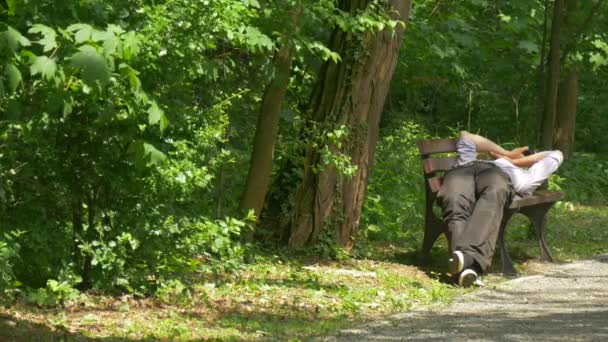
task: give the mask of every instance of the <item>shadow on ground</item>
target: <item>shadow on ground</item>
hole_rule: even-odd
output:
[[[596,341],[608,341],[608,269],[608,255],[591,260],[553,266],[545,274],[522,277],[490,288],[480,289],[462,296],[449,308],[433,310],[422,310],[402,314],[357,328],[345,330],[339,335],[325,338],[324,341],[445,341]]]

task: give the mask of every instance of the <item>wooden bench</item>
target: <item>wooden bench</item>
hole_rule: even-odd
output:
[[[425,228],[422,252],[423,258],[428,258],[431,249],[440,234],[447,232],[447,225],[433,213],[433,206],[442,183],[443,174],[456,163],[456,157],[433,157],[434,154],[443,153],[456,153],[456,139],[433,139],[417,141],[422,161],[425,180],[426,196],[425,219]],[[522,199],[511,201],[509,207],[505,208],[497,242],[501,257],[503,274],[509,276],[516,276],[517,272],[506,249],[504,239],[505,228],[510,219],[516,212],[528,217],[534,229],[540,247],[541,259],[547,261],[553,261],[544,239],[544,227],[547,213],[552,206],[566,195],[562,192],[541,190],[537,190],[533,195]]]

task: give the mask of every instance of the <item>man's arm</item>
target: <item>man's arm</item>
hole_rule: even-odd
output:
[[[520,167],[529,167],[541,160],[546,156],[548,152],[539,152],[525,157],[519,158],[514,159],[504,155],[498,154],[500,153],[489,152],[491,156],[497,159],[501,158],[505,159],[514,165]]]
[[[511,159],[519,159],[523,157],[523,152],[529,149],[527,146],[514,149],[510,151],[503,148],[492,141],[482,136],[478,135],[465,131],[460,131],[460,137],[464,138],[469,140],[475,144],[478,152],[487,152],[491,154],[491,155],[495,154],[507,157]]]

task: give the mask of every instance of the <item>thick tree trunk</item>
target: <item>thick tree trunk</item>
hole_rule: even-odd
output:
[[[561,52],[560,43],[560,32],[564,16],[564,0],[555,0],[554,7],[554,14],[552,22],[549,58],[549,65],[547,81],[544,97],[544,106],[541,124],[540,138],[539,141],[542,149],[551,149],[553,142],[553,135],[555,123],[558,87],[560,75],[560,56]]]
[[[265,90],[255,133],[249,172],[240,205],[243,210],[253,210],[257,218],[260,214],[267,194],[271,176],[274,151],[279,125],[280,113],[288,85],[292,62],[293,48],[285,43],[276,53],[273,60],[275,68],[274,78]],[[253,232],[247,232],[242,234],[242,240],[250,242],[253,238]],[[300,14],[295,11],[290,14],[293,22],[297,27]]]
[[[569,72],[565,79],[560,82],[558,93],[558,102],[556,116],[556,125],[554,146],[563,152],[566,159],[571,158],[573,151],[576,113],[578,89],[578,75],[576,69]]]
[[[329,61],[322,68],[318,84],[311,100],[314,121],[321,127],[331,130],[345,125],[349,130],[345,142],[339,145],[327,142],[326,146],[333,152],[340,152],[350,157],[352,164],[357,166],[357,172],[351,177],[342,176],[332,165],[322,165],[321,148],[309,146],[307,154],[304,178],[295,196],[295,206],[290,220],[291,234],[289,240],[289,246],[300,246],[315,240],[325,229],[334,228],[338,245],[347,249],[352,248],[359,228],[359,221],[370,169],[378,136],[380,118],[396,63],[404,29],[399,26],[394,33],[387,30],[379,33],[359,36],[336,29],[333,34],[330,44],[330,49],[339,53],[343,61],[336,63]],[[411,0],[390,0],[388,5],[393,8],[389,12],[394,19],[407,20],[411,6]],[[345,1],[343,9],[352,14],[366,6],[370,1]]]

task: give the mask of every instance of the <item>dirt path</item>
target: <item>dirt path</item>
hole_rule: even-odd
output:
[[[502,283],[494,287],[479,289],[457,298],[451,307],[435,310],[424,310],[409,312],[353,329],[343,330],[338,336],[326,337],[324,341],[393,341],[398,340],[445,341],[608,341],[608,254],[594,259],[565,264],[545,264],[538,270],[539,274],[522,277]]]

